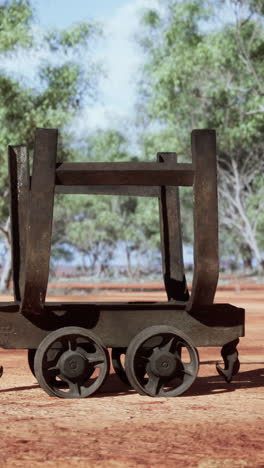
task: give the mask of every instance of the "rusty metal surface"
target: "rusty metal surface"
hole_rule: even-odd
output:
[[[166,163],[160,167],[158,163],[144,162],[120,162],[112,163],[107,162],[105,163],[63,163],[57,164],[56,175],[56,185],[143,185],[147,186],[164,185],[192,186],[193,182],[194,173],[192,164],[176,164]]]
[[[24,313],[40,314],[43,310],[48,282],[51,241],[53,213],[55,181],[55,174],[58,130],[52,129],[37,129],[35,140],[34,157],[31,184],[29,206],[28,225],[26,249],[26,257],[24,277],[24,286],[21,304],[21,312]]]
[[[194,200],[193,214],[194,220],[194,270],[191,297],[188,306],[188,310],[194,309],[203,305],[213,303],[217,284],[219,271],[218,248],[218,216],[217,193],[217,175],[216,152],[216,136],[214,130],[194,130],[192,133],[192,147],[193,163],[195,170],[194,184],[193,188]]]
[[[101,186],[103,185],[97,186],[81,185],[77,186],[73,185],[56,185],[55,189],[55,193],[62,194],[86,194],[109,195],[115,195],[148,197],[158,197],[160,192],[160,187],[158,186],[121,185],[119,186],[113,185]]]
[[[28,220],[29,190],[30,190],[29,169],[29,161],[26,146],[9,146],[8,154],[9,172],[10,200],[11,234],[12,257],[14,294],[15,300],[21,300],[21,288],[23,287],[24,279],[25,255]]]
[[[180,208],[179,191],[178,187],[172,186],[161,186],[159,200],[160,220],[161,245],[164,283],[168,300],[179,300],[186,301],[189,297],[184,271],[181,227]],[[161,163],[177,163],[177,157],[176,153],[160,153],[157,154],[157,160]]]
[[[0,303],[0,346],[11,348],[36,348],[40,342],[50,331],[67,326],[78,326],[93,330],[108,347],[127,347],[131,339],[144,328],[161,325],[169,325],[181,330],[189,336],[195,346],[223,346],[244,335],[244,310],[225,304],[213,304],[218,275],[218,231],[215,132],[211,130],[196,130],[192,132],[193,164],[177,164],[175,153],[158,153],[158,161],[154,163],[133,162],[121,163],[66,163],[56,164],[57,129],[38,129],[36,135],[33,170],[29,199],[27,199],[29,187],[28,160],[19,158],[18,150],[10,149],[11,202],[14,259],[15,299],[22,297],[21,303]],[[155,196],[159,198],[164,281],[169,303],[149,303],[45,303],[49,269],[54,197],[55,190],[59,193],[97,193],[119,195]],[[194,273],[192,294],[188,303],[183,263],[178,186],[193,186],[194,194]],[[18,174],[22,174],[23,198],[18,197]]]
[[[169,303],[142,304],[110,303],[47,303],[45,307],[45,315],[38,315],[24,316],[18,312],[3,312],[0,306],[0,346],[6,348],[37,348],[41,340],[53,330],[67,326],[80,326],[91,330],[98,335],[107,347],[127,347],[131,339],[144,328],[156,325],[171,325],[187,334],[195,346],[222,346],[244,335],[244,310],[227,304],[216,304],[209,310],[204,309],[198,314],[190,314],[181,308]]]

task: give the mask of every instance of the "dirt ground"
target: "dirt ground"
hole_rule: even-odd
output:
[[[264,467],[264,288],[253,291],[218,291],[216,301],[227,302],[246,308],[246,337],[241,339],[239,347],[241,365],[240,372],[231,384],[227,384],[218,376],[214,364],[220,360],[220,348],[199,348],[201,365],[198,377],[192,387],[182,396],[169,399],[143,397],[129,389],[112,373],[98,394],[84,400],[63,400],[49,397],[38,385],[27,366],[26,351],[0,351],[0,362],[4,367],[4,373],[0,381],[1,405],[0,448],[0,467],[97,467],[101,468],[130,467],[187,467],[210,468]],[[107,300],[130,300],[143,298],[165,299],[161,292],[135,293],[124,294],[111,292]],[[94,296],[82,296],[81,300],[96,300]],[[68,295],[66,300],[73,300]]]

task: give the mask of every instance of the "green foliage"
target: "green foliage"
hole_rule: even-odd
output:
[[[54,230],[57,234],[53,241],[56,245],[65,242],[77,248],[88,258],[93,274],[99,274],[103,269],[108,267],[109,263],[112,259],[116,248],[121,243],[127,254],[122,263],[127,264],[129,274],[131,271],[131,256],[134,251],[145,253],[148,249],[159,246],[159,230],[156,225],[158,205],[156,201],[127,196],[91,195],[80,195],[68,196],[59,195],[57,199],[55,214]],[[128,152],[128,141],[122,133],[112,130],[100,130],[88,136],[85,149],[79,153],[78,161],[100,162],[127,161],[136,159]],[[57,220],[61,220],[59,226]]]
[[[0,53],[11,51],[15,49],[19,46],[24,47],[28,47],[32,45],[32,37],[30,29],[30,25],[33,17],[33,12],[29,0],[12,0],[10,1],[6,0],[0,6]]]
[[[252,238],[256,245],[254,253],[263,248],[263,178],[264,84],[264,49],[263,2],[259,0],[231,0],[237,19],[212,29],[212,24],[221,9],[227,5],[227,1],[199,0],[162,0],[160,11],[144,9],[142,17],[142,34],[138,39],[144,51],[146,59],[141,80],[137,124],[145,126],[141,138],[142,158],[153,161],[157,151],[176,151],[179,161],[191,161],[189,133],[194,128],[216,128],[218,141],[221,229],[220,244],[223,252],[242,256],[247,262],[252,252]],[[65,131],[66,126],[76,114],[86,98],[95,96],[97,71],[91,64],[89,75],[81,66],[80,51],[89,48],[91,41],[101,33],[100,28],[95,24],[79,23],[66,31],[52,30],[44,34],[41,46],[49,51],[50,57],[38,70],[37,86],[31,88],[22,80],[15,79],[0,71],[0,216],[3,224],[8,216],[6,148],[8,144],[26,144],[32,153],[35,127],[59,127],[60,136],[58,160],[113,161],[137,160],[129,153],[126,135],[114,130],[98,131],[88,136],[85,149],[73,150],[69,144],[69,136]],[[146,252],[151,248],[159,248],[158,201],[145,198],[83,195],[71,196],[57,195],[55,211],[53,237],[54,255],[71,256],[64,245],[77,246],[89,260],[95,271],[102,269],[112,259],[115,246],[120,240],[125,244],[128,267],[133,251]],[[8,0],[0,4],[0,54],[18,57],[23,49],[37,50],[37,44],[32,33],[34,14],[31,1]],[[181,189],[181,196],[183,203],[182,213],[183,235],[186,242],[192,242],[191,190]],[[234,207],[232,213],[234,226],[230,228],[231,208],[225,196],[226,192],[234,201],[235,189],[242,206]],[[244,235],[249,230],[248,241]]]
[[[66,31],[51,31],[41,39],[41,47],[50,51],[50,55],[39,68],[36,78],[36,86],[30,88],[23,78],[14,79],[0,69],[0,159],[1,163],[0,174],[0,219],[3,227],[9,212],[8,203],[7,148],[8,144],[26,144],[31,154],[33,149],[35,131],[36,127],[59,128],[60,135],[58,160],[74,160],[77,152],[69,146],[69,138],[65,131],[66,127],[79,110],[85,97],[94,97],[96,79],[99,71],[92,67],[89,75],[85,74],[83,67],[76,60],[80,51],[89,48],[92,38],[99,34],[99,28],[91,24],[81,23]],[[9,0],[0,5],[0,52],[3,58],[7,55],[15,60],[21,60],[21,54],[27,49],[37,51],[39,38],[33,35],[32,31],[34,18],[32,5],[30,1]],[[57,255],[63,252],[63,247],[57,241],[65,236],[64,210],[62,206],[58,211],[58,218],[54,220],[58,229],[54,241],[57,247]]]
[[[262,0],[249,0],[248,3],[249,10],[251,13],[255,13],[264,15],[264,5]],[[243,0],[240,0],[241,4],[243,4]]]
[[[89,41],[91,37],[95,34],[101,34],[101,30],[99,26],[94,24],[83,23],[79,23],[66,30],[54,30],[50,31],[46,34],[45,39],[49,47],[52,52],[62,52],[69,55],[73,48],[75,53],[81,48],[89,46]]]
[[[232,2],[237,17],[236,22],[230,22],[218,27],[214,30],[208,26],[217,16],[219,10],[227,5],[227,2],[170,0],[166,2],[166,8],[158,24],[146,21],[140,42],[144,45],[144,39],[150,35],[140,88],[139,118],[143,118],[146,126],[146,114],[149,120],[149,132],[145,126],[142,136],[142,148],[147,156],[153,152],[154,148],[165,151],[176,151],[182,160],[188,160],[190,156],[189,132],[194,128],[215,128],[217,132],[219,162],[227,161],[230,165],[233,160],[239,169],[239,184],[243,185],[246,175],[243,171],[249,169],[243,162],[250,158],[254,171],[254,177],[260,177],[259,186],[252,180],[248,186],[240,191],[243,212],[250,225],[246,227],[254,232],[254,214],[261,218],[261,210],[256,211],[256,206],[260,202],[259,191],[264,182],[262,164],[259,157],[264,151],[263,135],[264,127],[264,89],[263,85],[264,67],[263,55],[264,45],[264,34],[262,2],[254,1]],[[228,205],[223,204],[220,196],[222,236],[221,243],[225,249],[230,243],[230,230],[226,223]],[[237,218],[238,232],[233,229],[233,243],[245,243],[241,219],[241,210],[235,210],[234,214]],[[190,216],[189,208],[191,201],[186,191],[183,198],[184,208]],[[220,164],[219,181],[221,186],[228,174]],[[260,246],[260,229],[263,224],[259,220],[256,237]],[[190,241],[191,229],[187,228],[184,233],[185,241]],[[230,194],[234,196],[234,181],[229,188]]]
[[[152,28],[157,26],[160,22],[160,17],[156,10],[147,10],[142,17],[141,21],[143,25],[146,25],[152,27]]]

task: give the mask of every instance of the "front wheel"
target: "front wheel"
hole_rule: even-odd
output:
[[[140,394],[159,397],[174,397],[180,395],[190,388],[196,378],[199,367],[199,358],[198,353],[188,337],[181,331],[169,326],[163,325],[146,328],[137,335],[136,335],[129,345],[126,355],[125,367],[127,376],[133,388]]]

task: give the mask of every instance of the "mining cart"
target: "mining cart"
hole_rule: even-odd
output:
[[[49,395],[64,398],[82,398],[91,395],[100,388],[109,372],[110,356],[108,349],[112,348],[112,362],[118,376],[140,394],[161,397],[177,396],[188,390],[196,378],[199,366],[198,347],[220,347],[225,367],[217,366],[217,371],[228,383],[239,370],[237,347],[239,337],[244,336],[244,310],[229,304],[214,303],[219,271],[218,256],[218,218],[217,195],[216,139],[214,130],[194,130],[191,135],[192,147],[192,163],[178,163],[176,153],[158,153],[156,162],[130,162],[80,163],[56,162],[58,130],[54,129],[36,129],[32,174],[30,175],[28,154],[26,146],[9,146],[9,161],[14,302],[0,302],[0,347],[8,349],[27,349],[30,367],[40,385]],[[50,256],[54,199],[55,193],[76,194],[100,194],[157,197],[159,201],[161,244],[164,284],[168,300],[163,302],[150,301],[124,302],[46,302]],[[192,287],[189,295],[184,272],[178,186],[193,187],[194,255],[194,269]],[[125,354],[125,365],[120,357]]]

